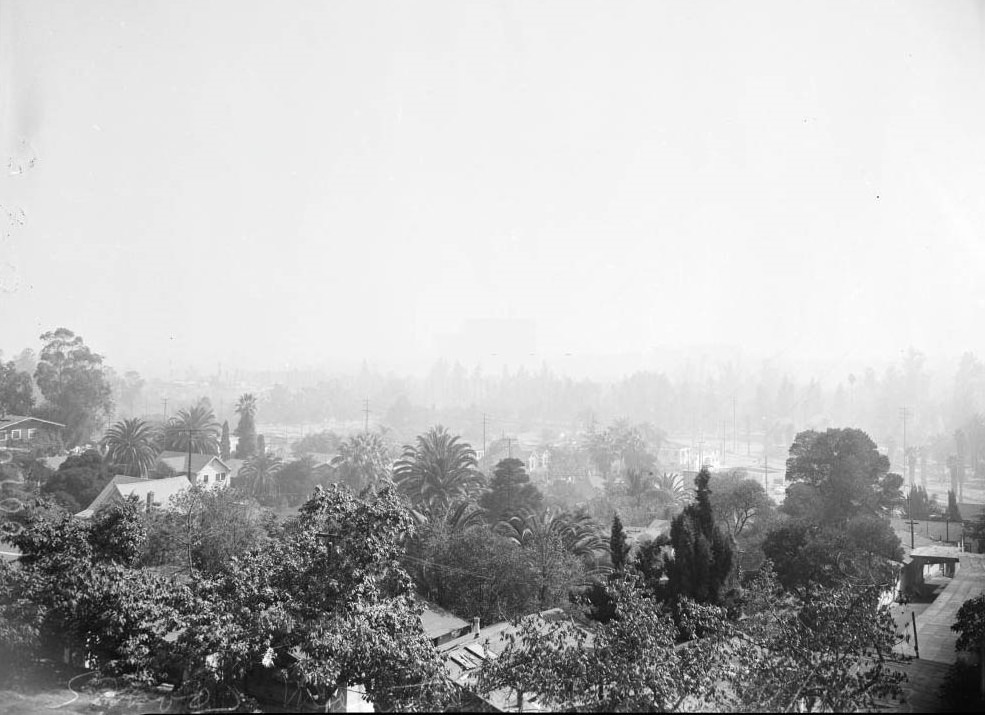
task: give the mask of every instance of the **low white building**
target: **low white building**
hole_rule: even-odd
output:
[[[231,476],[231,468],[217,456],[196,454],[190,455],[186,452],[170,451],[163,451],[158,458],[159,463],[167,464],[178,476],[187,476],[189,472],[189,459],[191,464],[191,475],[190,480],[195,484],[210,488],[228,488]]]

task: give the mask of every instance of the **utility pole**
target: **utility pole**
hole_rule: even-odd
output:
[[[367,397],[364,401],[364,412],[365,416],[364,429],[365,432],[368,432],[369,408],[369,400]]]
[[[483,413],[483,454],[485,457],[486,445],[486,435],[487,417],[486,413]]]
[[[733,453],[738,453],[737,440],[737,433],[736,410],[736,396],[737,395],[733,394],[732,399],[732,411]]]
[[[167,409],[168,403],[168,398],[164,397],[162,401],[163,402],[164,414],[165,421],[167,421],[168,415]]]
[[[512,458],[512,452],[511,445],[512,439],[511,437],[507,437],[508,447],[508,458]]]
[[[746,426],[747,448],[747,456],[751,456],[751,433],[750,416],[747,414],[745,417]]]
[[[913,483],[910,479],[910,487],[907,499],[908,513],[911,536],[911,551],[915,548],[914,525],[915,525],[912,510]],[[908,409],[905,405],[901,410],[903,425],[903,454],[902,458],[903,472],[904,480],[907,476],[906,463],[907,452],[906,454],[906,425],[908,413]]]
[[[726,436],[727,420],[723,420],[722,445],[722,462],[724,459],[726,452],[727,437]]]

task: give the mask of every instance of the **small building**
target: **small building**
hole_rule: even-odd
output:
[[[166,465],[173,470],[179,476],[187,476],[189,472],[189,458],[191,466],[191,475],[190,480],[195,484],[210,488],[223,488],[228,487],[231,477],[231,468],[217,456],[211,455],[191,454],[175,451],[163,451],[158,458],[158,462]]]
[[[92,518],[99,509],[106,505],[121,502],[133,495],[137,497],[143,510],[150,510],[156,508],[168,508],[171,498],[180,494],[190,487],[190,481],[184,476],[172,477],[160,479],[151,479],[121,475],[117,475],[108,483],[87,508],[74,516],[84,519]]]
[[[689,446],[674,442],[668,441],[661,445],[658,451],[657,457],[660,464],[673,469],[683,469],[692,467],[692,450]]]
[[[0,448],[15,451],[25,451],[40,450],[54,454],[62,450],[62,443],[61,430],[65,428],[64,424],[29,416],[6,415],[0,415]]]

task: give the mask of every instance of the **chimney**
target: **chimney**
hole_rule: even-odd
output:
[[[471,632],[474,638],[478,638],[480,630],[480,618],[477,616],[472,619],[472,627]]]

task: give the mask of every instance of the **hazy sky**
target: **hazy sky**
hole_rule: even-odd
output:
[[[10,356],[56,326],[70,327],[120,369],[182,363],[280,367],[362,356],[385,363],[488,350],[470,342],[492,324],[505,353],[542,355],[643,353],[655,347],[722,344],[789,356],[894,355],[911,344],[929,353],[985,349],[985,4],[972,2],[444,2],[103,2],[0,0],[0,129],[5,170],[0,181],[0,349]]]

